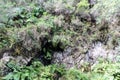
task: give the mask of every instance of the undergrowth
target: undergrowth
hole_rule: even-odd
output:
[[[1,0],[0,5],[0,52],[3,57],[2,49],[6,49],[7,48],[11,49],[16,56],[20,55],[25,57],[26,58],[32,57],[39,53],[40,53],[41,50],[44,55],[45,60],[52,60],[53,53],[56,51],[63,51],[66,47],[70,46],[75,47],[80,47],[80,54],[82,53],[86,53],[90,47],[92,43],[96,41],[100,41],[106,45],[108,44],[108,39],[110,39],[110,36],[115,34],[109,33],[112,31],[110,30],[115,31],[114,28],[110,27],[109,24],[110,23],[106,24],[106,23],[111,21],[112,20],[119,22],[119,19],[115,20],[118,15],[119,14],[114,14],[120,10],[118,10],[119,6],[118,2],[116,2],[120,0],[106,1],[102,0],[98,0],[98,3],[91,9],[91,13],[98,11],[98,14],[94,17],[98,16],[93,22],[92,17],[93,15],[90,14],[89,5],[90,5],[87,0],[80,0],[82,1],[76,0],[77,1],[71,0],[71,2],[68,0],[58,0],[60,1],[50,0],[44,2],[44,0],[40,0],[38,1],[42,1],[39,3],[36,2],[39,0],[34,1],[32,0],[31,1],[25,0]],[[28,66],[19,66],[17,65],[13,62],[9,62],[5,65],[10,69],[11,73],[10,71],[4,78],[3,76],[3,80],[120,80],[120,70],[119,63],[101,62],[103,63],[96,64],[91,67],[89,66],[88,65],[80,69],[72,68],[74,69],[67,69],[62,66],[56,65],[57,64],[52,64],[45,66],[40,62],[38,61],[34,61]],[[119,30],[118,30],[115,36],[111,38],[117,40],[119,36]],[[115,42],[111,40],[110,45],[111,43],[113,47],[117,45],[117,42]],[[83,68],[89,68],[88,72],[83,70],[86,70]],[[96,24],[96,21],[102,24]],[[114,19],[112,15],[114,15],[115,19]],[[119,29],[118,25],[116,29]],[[74,50],[72,54],[76,54],[74,52]]]
[[[4,77],[3,76],[3,80],[119,80],[120,78],[120,72],[119,74],[120,69],[119,65],[120,65],[119,63],[113,63],[105,62],[97,64],[91,68],[91,71],[87,71],[87,73],[85,70],[85,72],[80,69],[79,70],[74,68],[68,69],[70,70],[65,69],[64,65],[60,65],[62,66],[55,64],[47,66],[45,66],[38,61],[33,61],[31,65],[29,66],[18,66],[12,62],[9,62],[7,65],[11,71],[11,72]]]

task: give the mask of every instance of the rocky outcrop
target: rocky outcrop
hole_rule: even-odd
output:
[[[91,46],[86,53],[81,53],[80,49],[76,47],[77,48],[67,48],[65,51],[61,52],[55,52],[53,58],[53,63],[56,63],[63,64],[67,67],[65,68],[71,68],[73,67],[80,68],[87,64],[88,66],[92,68],[94,65],[102,61],[106,61],[115,62],[117,61],[117,56],[119,56],[118,51],[119,50],[107,49],[106,46],[107,45],[105,45],[100,42],[97,42]]]

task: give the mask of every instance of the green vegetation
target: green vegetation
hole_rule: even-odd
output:
[[[21,67],[15,64],[13,63],[15,62],[9,62],[7,65],[11,70],[12,68],[12,72],[11,72],[7,75],[4,77],[3,76],[3,80],[12,80],[10,79],[17,80],[27,80],[25,79],[30,80],[57,80],[55,79],[60,80],[111,80],[109,79],[114,80],[112,79],[118,80],[120,79],[119,74],[120,76],[119,70],[120,72],[120,66],[119,66],[120,64],[119,63],[115,63],[103,62],[92,67],[90,72],[82,72],[82,69],[79,69],[79,70],[72,68],[74,69],[67,70],[62,66],[64,65],[59,66],[61,65],[55,65],[43,66],[43,64],[38,61],[34,61],[31,66],[21,66]]]
[[[93,4],[91,9],[90,7],[90,3],[86,0],[29,0],[0,0],[0,71],[0,80],[120,80],[120,65],[119,61],[120,47],[120,30],[119,26],[120,18],[120,11],[119,6],[120,0],[97,0],[96,4]],[[97,60],[96,56],[87,53],[92,49],[95,53],[94,48],[96,46],[91,46],[100,41],[104,46],[105,51],[101,51],[101,55],[105,53],[105,55],[109,56],[113,56],[117,54],[114,60],[110,60],[105,56],[101,56],[106,58],[102,60]],[[71,62],[78,62],[73,64],[75,66],[66,67],[67,60]],[[57,57],[59,62],[53,62],[54,58],[57,53],[61,53]],[[67,49],[69,48],[71,49],[68,52]],[[72,61],[68,59],[74,59]],[[73,63],[67,63],[71,65]],[[100,47],[102,46],[97,46]],[[59,60],[60,57],[60,62]]]
[[[16,80],[27,80],[25,79],[30,80],[53,80],[58,77],[62,77],[60,76],[66,74],[63,72],[65,72],[64,68],[63,68],[59,66],[59,67],[56,65],[52,65],[44,67],[39,61],[34,61],[36,62],[33,62],[31,66],[25,66],[21,67],[14,65],[16,64],[10,63],[7,64],[9,67],[10,68],[14,71],[10,73],[2,79],[7,80],[13,80],[11,79]]]

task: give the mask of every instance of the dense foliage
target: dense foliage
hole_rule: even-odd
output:
[[[120,68],[119,63],[116,63],[102,62],[99,64],[95,66],[91,69],[93,71],[87,72],[82,72],[83,69],[79,69],[79,70],[72,68],[74,69],[67,70],[62,66],[64,65],[59,66],[54,64],[55,65],[44,66],[38,61],[34,61],[31,66],[21,66],[23,67],[17,66],[17,65],[13,63],[15,62],[10,62],[6,65],[11,69],[11,71],[7,76],[3,77],[3,80],[13,80],[11,79],[16,80],[97,80],[95,79],[100,80],[119,80],[120,78],[120,72],[119,74],[120,69],[118,68]],[[85,67],[84,68],[85,70]]]
[[[120,66],[119,62],[120,56],[119,58],[120,52],[120,16],[119,11],[120,13],[119,4],[120,0],[0,0],[0,70],[0,79],[7,80],[120,80]],[[104,45],[103,50],[100,49],[101,45],[96,47],[91,45],[96,44],[99,42]],[[105,55],[97,59],[96,55]],[[118,55],[114,59],[110,60],[114,55]],[[54,62],[55,60],[55,54],[58,59]],[[95,56],[92,53],[92,51],[96,53]],[[67,52],[66,49],[72,49]],[[59,58],[65,57],[65,59],[59,59]],[[73,66],[71,66],[72,62],[74,62]],[[57,53],[62,53],[60,54],[57,56]],[[91,54],[89,53],[91,49]],[[110,58],[106,57],[110,56]],[[66,63],[67,61],[68,59],[68,63]]]

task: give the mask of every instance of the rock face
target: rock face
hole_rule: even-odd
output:
[[[67,67],[65,68],[73,68],[71,67],[81,68],[84,64],[88,63],[87,64],[92,67],[93,66],[97,63],[101,61],[102,60],[115,62],[116,60],[116,58],[118,54],[117,55],[117,50],[106,49],[106,46],[100,42],[98,42],[96,43],[90,47],[90,49],[85,53],[83,53],[81,54],[78,48],[68,48],[63,52],[55,52],[53,58],[53,63],[56,63],[63,64]]]
[[[54,0],[50,2],[46,0],[38,0],[35,2],[39,1],[46,11],[43,15],[39,15],[43,17],[35,17],[39,20],[37,22],[29,26],[29,25],[25,27],[20,27],[20,29],[13,27],[16,29],[14,30],[8,31],[4,31],[0,29],[0,43],[3,41],[10,42],[12,46],[8,46],[13,48],[13,51],[6,51],[2,53],[0,53],[0,75],[6,75],[9,70],[6,65],[9,61],[13,61],[20,66],[28,64],[29,61],[37,54],[39,54],[38,59],[42,55],[38,53],[42,50],[44,52],[41,54],[45,55],[48,53],[48,56],[51,56],[49,53],[52,53],[52,57],[51,62],[54,63],[63,64],[67,67],[65,68],[70,68],[74,67],[79,68],[86,66],[90,66],[91,67],[100,62],[103,60],[114,62],[119,61],[119,58],[117,58],[120,54],[120,43],[118,44],[116,40],[119,39],[120,35],[120,26],[119,22],[120,22],[119,16],[117,19],[118,14],[112,22],[108,23],[107,20],[108,19],[104,20],[101,19],[102,22],[97,24],[96,21],[96,17],[100,16],[101,14],[107,16],[105,15],[110,11],[107,11],[106,10],[110,10],[111,9],[106,9],[104,14],[103,10],[97,10],[102,7],[102,3],[100,7],[98,3],[97,2],[98,8],[92,11],[87,11],[83,7],[79,7],[79,6],[83,6],[88,7],[88,3],[83,5],[77,4],[81,2],[79,1],[85,1],[83,0],[65,0],[67,1],[57,0],[59,1]],[[89,2],[92,8],[94,4],[95,4],[97,0],[88,0],[91,2]],[[86,11],[81,12],[82,8]],[[25,21],[30,21],[28,17],[28,20],[25,19]],[[65,49],[62,51],[63,50],[58,50],[58,48],[61,49]],[[45,59],[44,56],[42,56],[42,59]],[[107,6],[106,2],[104,5]],[[13,38],[11,38],[7,37],[9,36]],[[17,11],[16,9],[15,7],[15,11]],[[32,16],[32,18],[34,17],[36,16]],[[76,10],[77,5],[78,7]],[[1,38],[2,35],[2,40]]]

